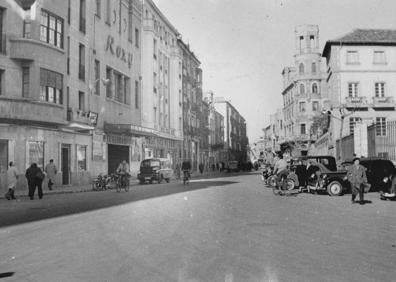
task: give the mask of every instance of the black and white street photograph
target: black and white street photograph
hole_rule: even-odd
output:
[[[396,0],[14,0],[0,0],[0,282],[317,282],[396,282]]]

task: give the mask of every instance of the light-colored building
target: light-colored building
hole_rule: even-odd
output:
[[[322,55],[327,61],[327,82],[328,94],[332,108],[332,115],[338,118],[332,118],[330,132],[332,138],[331,153],[335,154],[335,140],[339,139],[340,135],[345,136],[353,133],[355,124],[361,121],[369,125],[375,123],[377,136],[386,136],[386,121],[396,118],[395,106],[396,80],[396,30],[385,30],[357,29],[341,37],[326,42]],[[341,130],[341,118],[345,119]]]
[[[226,160],[224,150],[224,117],[220,113],[216,111],[214,104],[214,94],[212,91],[208,91],[205,95],[204,100],[208,103],[209,107],[209,115],[208,119],[209,125],[209,166],[215,165],[215,166],[221,162],[225,162]]]
[[[174,166],[182,157],[182,149],[183,131],[182,116],[183,112],[181,92],[182,88],[182,53],[177,42],[180,35],[176,29],[155,5],[152,0],[144,0],[143,10],[142,67],[142,125],[152,130],[154,136],[148,138],[145,147],[145,157],[160,157],[172,159]]]
[[[295,61],[294,66],[290,67],[285,67],[282,72],[283,80],[283,89],[282,93],[283,101],[283,113],[284,125],[283,123],[284,138],[280,138],[283,146],[293,148],[295,154],[303,154],[307,152],[310,145],[316,139],[316,133],[311,132],[311,126],[315,117],[321,114],[323,108],[326,108],[326,94],[324,70],[324,66],[319,48],[319,28],[315,25],[302,25],[295,28],[295,53],[294,57]]]
[[[46,1],[42,0],[30,1],[10,1],[0,0],[0,7],[0,109],[0,158],[3,172],[9,160],[15,161],[18,169],[22,172],[33,162],[43,167],[50,159],[54,160],[60,171],[55,182],[60,185],[89,183],[91,177],[100,172],[111,172],[123,158],[131,163],[140,160],[142,155],[141,144],[143,138],[139,129],[136,135],[123,135],[106,131],[106,124],[125,125],[129,127],[140,124],[141,97],[140,93],[141,5],[138,1],[91,1],[83,0],[75,1],[78,5],[72,5],[71,1]],[[25,187],[23,176],[19,187]],[[111,154],[112,150],[118,154]]]

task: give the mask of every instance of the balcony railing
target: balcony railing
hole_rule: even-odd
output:
[[[67,120],[70,122],[77,122],[87,124],[91,123],[90,122],[90,117],[89,112],[87,112],[77,109],[73,108],[69,108],[67,114]]]
[[[391,96],[387,96],[389,97],[373,97],[373,106],[376,107],[393,107],[395,106],[395,102],[393,97]]]
[[[6,34],[2,33],[0,33],[0,54],[6,54]]]
[[[367,107],[367,98],[365,97],[360,96],[358,97],[347,97],[345,98],[346,106],[349,107]]]

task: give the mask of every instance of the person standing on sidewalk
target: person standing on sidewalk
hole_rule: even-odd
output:
[[[45,170],[44,170],[48,179],[48,189],[51,190],[52,190],[52,186],[54,185],[55,177],[57,173],[57,168],[52,158],[49,163],[46,165]]]
[[[26,171],[25,175],[27,179],[29,188],[29,196],[32,201],[33,201],[36,188],[37,186],[38,190],[38,195],[41,200],[43,196],[42,187],[42,182],[44,178],[44,175],[42,171],[37,165],[36,163],[33,163]]]
[[[360,204],[364,204],[364,187],[366,183],[367,185],[367,179],[365,169],[361,164],[360,166],[360,159],[356,157],[353,160],[353,164],[348,170],[347,174],[347,178],[350,183],[352,192],[352,200],[351,198],[352,203],[355,203],[355,199],[357,195],[358,194],[359,194]]]
[[[9,168],[7,171],[7,177],[8,191],[6,194],[6,196],[7,200],[14,199],[16,199],[15,194],[14,195],[17,182],[19,172],[15,166],[14,162],[12,161],[10,162],[9,163]]]

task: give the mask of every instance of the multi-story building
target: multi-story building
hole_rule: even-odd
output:
[[[395,119],[396,67],[396,30],[385,30],[357,29],[339,38],[327,41],[322,54],[326,58],[327,66],[327,83],[329,98],[333,109],[331,122],[330,133],[334,144],[330,147],[335,148],[335,139],[339,139],[341,135],[345,136],[353,133],[355,124],[360,121],[369,124],[376,123],[376,136],[386,136],[386,122],[391,119]],[[341,120],[343,120],[343,126],[341,129]],[[336,150],[331,150],[334,155]]]
[[[323,70],[324,66],[321,59],[321,54],[319,50],[319,30],[317,25],[302,25],[295,28],[295,39],[296,43],[295,50],[295,66],[291,67],[285,67],[282,72],[283,80],[283,89],[282,94],[283,98],[284,132],[285,141],[281,144],[283,148],[287,147],[295,150],[294,154],[306,153],[310,144],[314,142],[314,138],[310,131],[315,116],[320,114],[326,102],[325,83]]]
[[[246,135],[246,124],[245,120],[239,113],[231,103],[223,98],[219,98],[214,100],[214,104],[216,109],[224,118],[224,150],[225,156],[222,158],[225,163],[229,161],[238,161],[241,163],[245,163],[247,160],[247,153],[248,139]]]
[[[224,153],[224,117],[220,113],[216,111],[214,104],[214,94],[212,91],[208,91],[205,95],[204,100],[208,103],[209,107],[209,115],[208,119],[209,125],[209,164],[212,168],[214,164],[216,168],[218,164],[227,160]]]
[[[124,159],[130,162],[141,159],[141,133],[138,129],[135,139],[133,135],[125,136],[106,132],[106,124],[123,124],[131,126],[140,124],[141,98],[140,92],[141,6],[138,1],[105,1],[102,6],[100,1],[79,0],[77,5],[72,5],[71,1],[46,1],[42,0],[30,1],[2,1],[0,3],[0,108],[0,161],[4,171],[8,161],[15,161],[17,168],[22,172],[32,163],[37,163],[41,168],[52,158],[60,169],[56,180],[56,184],[75,184],[88,182],[93,173],[112,171],[119,162]],[[20,186],[24,185],[24,178],[20,178]]]
[[[199,144],[200,152],[200,158],[199,163],[203,164],[206,171],[209,169],[209,165],[210,145],[209,141],[210,131],[209,123],[210,111],[210,106],[209,102],[205,99],[204,99],[201,104],[200,128],[200,146]]]
[[[181,92],[182,86],[182,54],[178,43],[179,33],[153,2],[152,0],[143,0],[143,32],[142,75],[143,79],[142,92],[142,126],[150,129],[153,136],[146,138],[145,149],[145,158],[156,157],[168,158],[172,160],[174,165],[181,160],[183,132],[182,116],[183,112]]]
[[[183,112],[183,159],[187,159],[191,161],[193,170],[197,170],[200,161],[202,161],[202,153],[200,147],[201,120],[202,96],[202,71],[200,68],[200,62],[192,51],[191,51],[189,46],[180,39],[179,38],[178,43],[182,52],[182,82]]]

